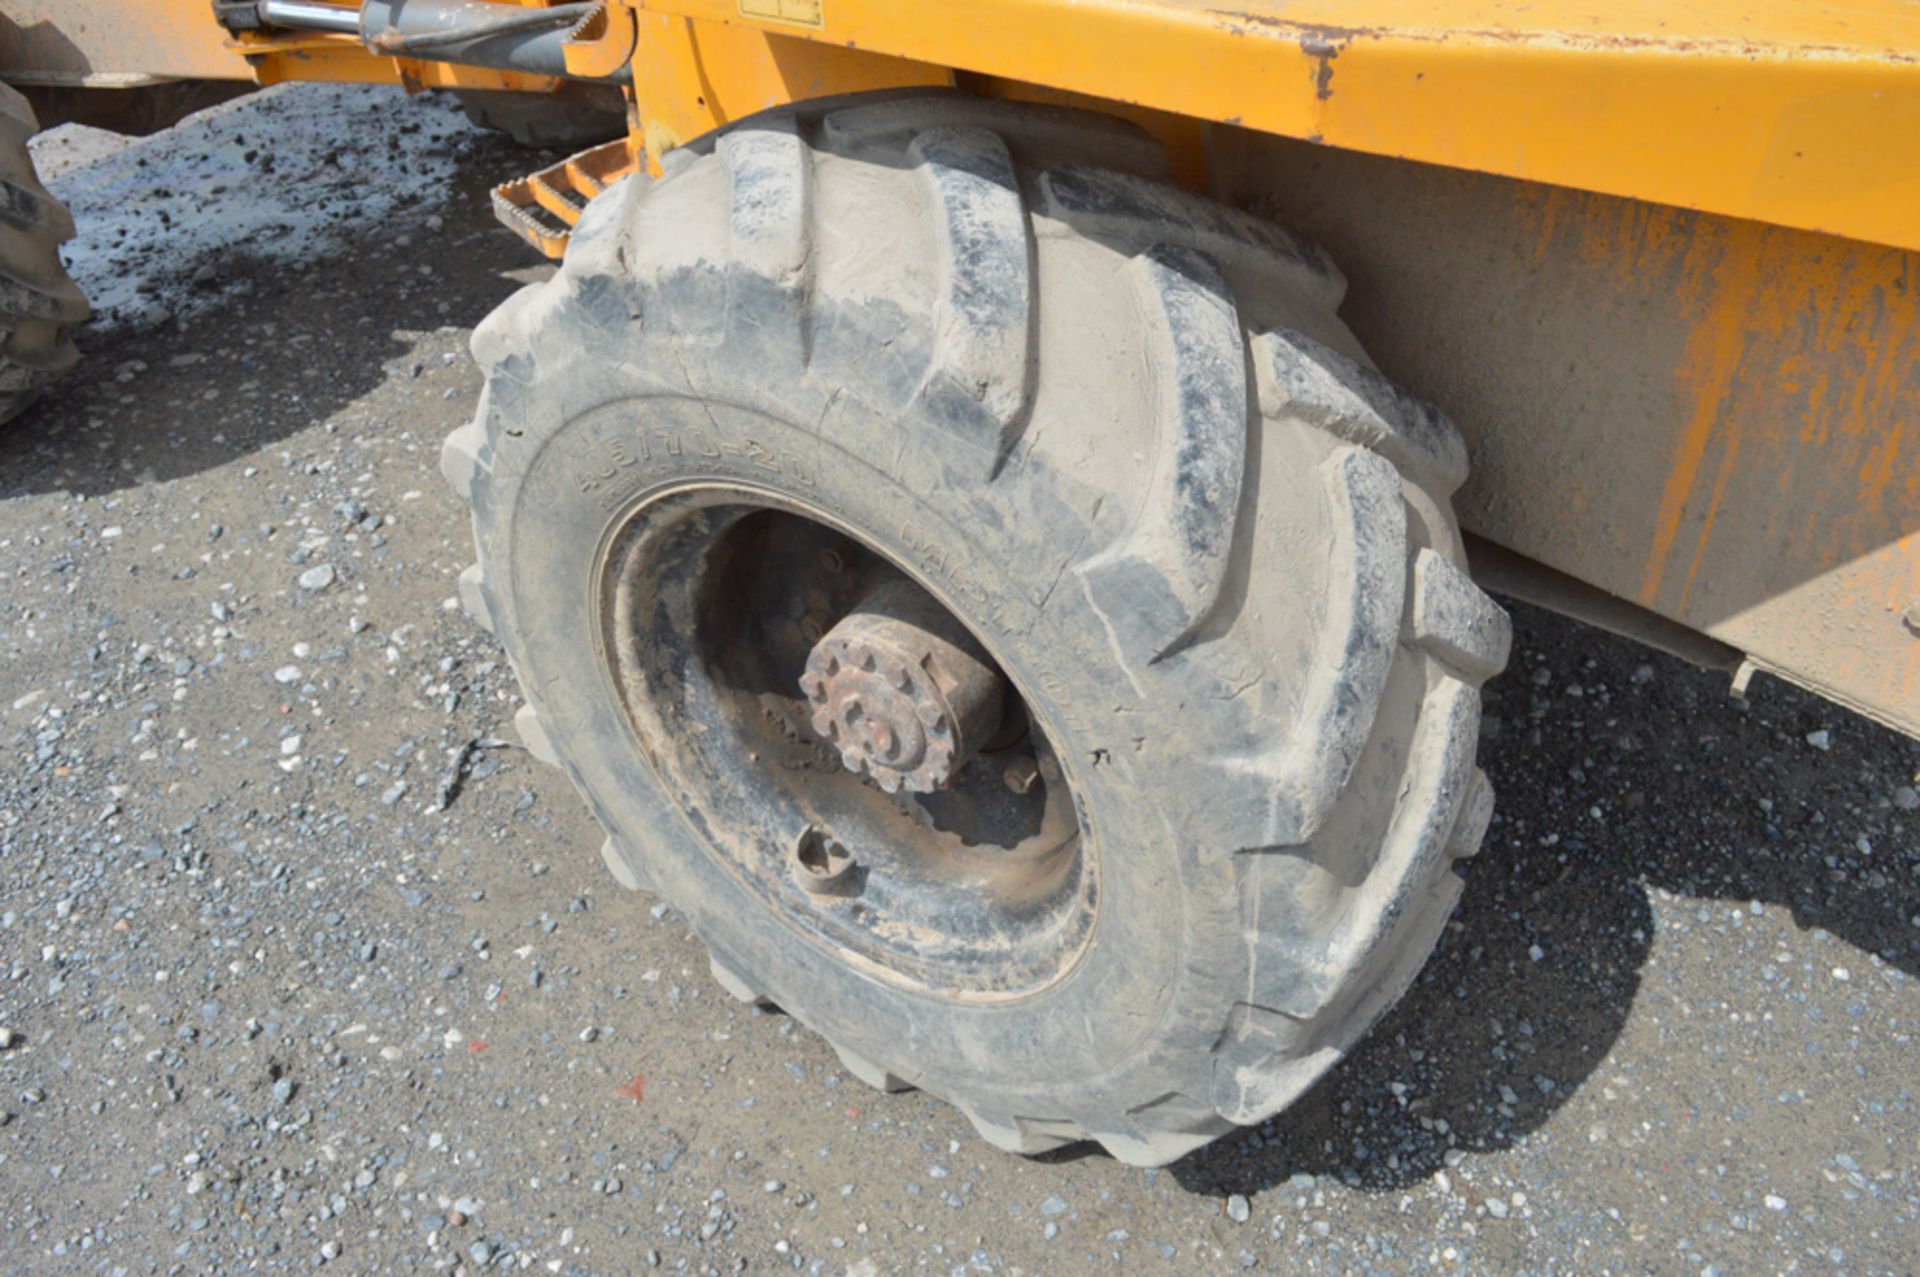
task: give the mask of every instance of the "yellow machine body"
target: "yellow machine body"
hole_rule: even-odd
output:
[[[567,53],[569,72],[592,77],[630,66],[628,138],[502,189],[511,224],[555,255],[583,198],[631,169],[755,111],[813,97],[918,85],[1077,103],[1130,116],[1169,142],[1180,179],[1286,221],[1330,247],[1353,281],[1346,316],[1389,374],[1447,410],[1467,433],[1477,466],[1461,507],[1507,588],[1703,659],[1773,671],[1920,736],[1920,9],[1903,0],[1787,4],[1708,0],[1278,0],[1233,4],[1158,0],[616,0]],[[172,79],[351,80],[433,88],[552,89],[543,77],[375,55],[349,35],[227,33],[205,0],[16,0],[0,23],[0,78],[26,84],[125,87]]]

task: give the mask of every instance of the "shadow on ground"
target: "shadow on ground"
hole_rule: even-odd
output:
[[[1500,794],[1501,812],[1481,854],[1466,865],[1463,901],[1435,957],[1357,1051],[1274,1123],[1201,1150],[1171,1168],[1176,1181],[1195,1193],[1255,1195],[1304,1172],[1379,1191],[1403,1190],[1440,1170],[1449,1142],[1474,1151],[1505,1148],[1548,1122],[1606,1058],[1630,1014],[1654,932],[1650,891],[1787,908],[1800,928],[1821,928],[1911,974],[1920,974],[1914,899],[1893,885],[1911,879],[1920,850],[1871,835],[1889,820],[1888,794],[1920,765],[1920,746],[1780,682],[1757,683],[1745,707],[1728,696],[1723,675],[1703,671],[1543,612],[1511,603],[1517,626],[1512,671],[1490,690],[1482,759]],[[1804,738],[1822,728],[1832,731],[1831,753],[1818,751]],[[1392,1085],[1403,1084],[1412,1102],[1402,1105]]]
[[[396,333],[454,326],[468,330],[511,293],[528,270],[542,268],[539,255],[492,220],[489,186],[551,157],[481,133],[452,185],[415,195],[401,212],[368,229],[359,248],[290,265],[237,248],[217,262],[198,285],[210,296],[185,319],[148,332],[83,328],[76,336],[84,358],[73,374],[0,432],[0,499],[42,491],[93,497],[190,475],[266,449],[359,400],[393,372],[387,365],[409,353],[411,343]]]

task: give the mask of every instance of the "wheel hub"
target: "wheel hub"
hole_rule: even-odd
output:
[[[718,870],[831,962],[855,962],[874,978],[933,996],[996,1000],[1023,997],[1057,982],[1090,944],[1099,901],[1097,852],[1048,726],[1027,700],[1016,666],[1001,666],[952,600],[811,508],[761,491],[704,484],[663,493],[637,507],[608,545],[599,568],[603,643],[629,727],[655,776],[683,809],[699,855],[683,866],[691,877]]]
[[[1002,677],[966,631],[936,600],[897,573],[874,589],[812,648],[799,684],[809,701],[813,730],[839,750],[844,767],[869,774],[885,791],[927,793],[946,787],[966,761],[999,727],[1004,689]]]

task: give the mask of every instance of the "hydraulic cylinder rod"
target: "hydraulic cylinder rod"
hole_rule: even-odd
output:
[[[311,0],[256,0],[250,25],[357,35],[376,54],[517,71],[551,77],[626,82],[631,74],[625,67],[602,77],[584,77],[568,67],[564,49],[575,31],[604,7],[597,2],[535,7],[484,0],[366,0],[358,9]],[[242,26],[231,5],[224,9],[229,26]]]

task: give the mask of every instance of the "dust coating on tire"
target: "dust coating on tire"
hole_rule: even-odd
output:
[[[663,181],[621,183],[589,206],[558,275],[521,291],[480,326],[472,346],[488,378],[474,421],[447,440],[442,470],[471,505],[480,560],[461,578],[462,601],[505,644],[529,700],[519,720],[535,751],[565,769],[610,834],[604,852],[617,877],[671,900],[712,949],[716,977],[737,997],[771,1000],[828,1038],[855,1074],[881,1087],[919,1086],[954,1102],[994,1145],[1029,1154],[1092,1138],[1125,1162],[1154,1166],[1282,1109],[1348,1048],[1411,981],[1458,898],[1453,862],[1478,849],[1492,796],[1474,761],[1481,683],[1505,665],[1507,617],[1470,583],[1448,498],[1466,476],[1465,448],[1449,422],[1381,379],[1335,314],[1345,282],[1321,252],[1274,225],[1166,184],[1164,156],[1146,135],[1106,117],[945,94],[823,102],[751,118],[671,157]],[[901,982],[794,937],[713,850],[740,831],[707,825],[703,796],[647,753],[610,678],[597,567],[635,514],[671,491],[748,488],[821,515],[940,594],[1018,685],[1070,774],[1078,823],[1098,838],[1099,902],[1090,940],[1063,976],[993,1000]]]
[[[76,230],[69,212],[47,192],[36,175],[27,142],[37,130],[36,119],[24,96],[10,86],[0,85],[0,423],[17,416],[49,385],[70,369],[80,358],[69,331],[90,314],[86,298],[68,276],[59,255],[59,245],[72,238]]]

